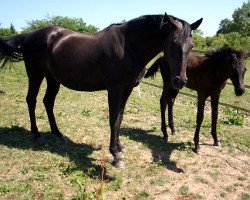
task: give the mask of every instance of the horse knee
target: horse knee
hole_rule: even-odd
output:
[[[29,95],[27,95],[26,98],[26,103],[27,103],[29,107],[34,107],[35,106],[37,101],[35,100],[37,99]]]
[[[45,108],[49,108],[53,107],[54,103],[54,102],[53,98],[52,98],[47,95],[45,95],[45,98],[44,96],[43,101]]]

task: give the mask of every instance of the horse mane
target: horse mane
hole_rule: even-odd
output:
[[[143,15],[139,17],[135,18],[125,22],[117,23],[113,23],[106,28],[111,28],[112,26],[121,25],[126,25],[130,28],[138,30],[154,30],[158,31],[160,30],[163,23],[164,15],[160,14],[156,15]],[[190,24],[183,20],[178,18],[171,15],[168,16],[179,22],[182,24],[182,30],[176,39],[177,42],[181,42],[189,36],[190,36],[191,30]]]
[[[244,52],[240,51],[238,51],[230,47],[224,47],[205,53],[205,56],[211,59],[213,59],[217,60],[222,58],[229,59],[231,58],[232,54],[234,54],[239,58],[241,58],[243,56]]]
[[[130,20],[124,23],[130,28],[135,29],[141,30],[140,29],[146,30],[150,30],[154,29],[159,30],[161,28],[163,17],[163,15],[144,15]]]

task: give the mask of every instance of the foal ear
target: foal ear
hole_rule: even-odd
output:
[[[231,54],[233,59],[236,60],[237,60],[237,56],[236,53],[233,53]]]
[[[203,18],[200,18],[200,19],[190,25],[192,30],[196,30],[198,28],[202,22]]]

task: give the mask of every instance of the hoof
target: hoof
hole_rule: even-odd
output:
[[[168,137],[164,136],[163,139],[164,141],[168,142]]]
[[[221,142],[217,141],[219,142],[216,142],[212,145],[215,146],[219,146],[217,147],[221,146]]]
[[[67,144],[68,140],[66,136],[61,136],[57,138],[59,139],[59,140],[64,143]]]
[[[113,163],[116,168],[120,169],[125,168],[125,163],[121,160],[117,161],[113,161],[115,162]]]
[[[119,145],[117,148],[119,152],[126,153],[127,153],[127,148],[123,145]]]
[[[198,155],[200,154],[200,149],[198,148],[194,148],[193,151],[195,153]]]
[[[128,151],[126,147],[124,146],[121,150],[120,148],[120,152],[126,154]]]
[[[39,145],[40,146],[44,146],[46,144],[43,138],[41,137],[37,138],[34,139],[35,143]]]

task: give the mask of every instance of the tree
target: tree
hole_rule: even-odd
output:
[[[238,32],[241,36],[248,37],[250,36],[250,1],[246,2],[248,3],[243,3],[242,7],[235,10],[232,16],[233,20],[225,19],[222,20],[219,25],[219,29],[217,32],[217,34],[225,34],[233,32]]]
[[[0,28],[0,37],[10,36],[14,34],[10,28]],[[11,26],[9,27],[13,26],[14,27],[11,23]]]
[[[10,27],[10,31],[12,34],[12,35],[16,34],[16,31],[13,24],[11,23]]]
[[[24,33],[32,32],[33,31],[53,25],[58,26],[69,29],[75,31],[79,32],[83,32],[94,33],[98,31],[98,28],[92,25],[88,25],[88,27],[84,21],[80,18],[73,18],[58,16],[54,16],[52,17],[48,16],[44,19],[40,20],[35,20],[27,21],[27,26],[23,28],[22,28]]]
[[[203,32],[199,29],[197,29],[193,31],[193,40],[195,49],[204,50],[206,47],[206,40],[203,36]]]

